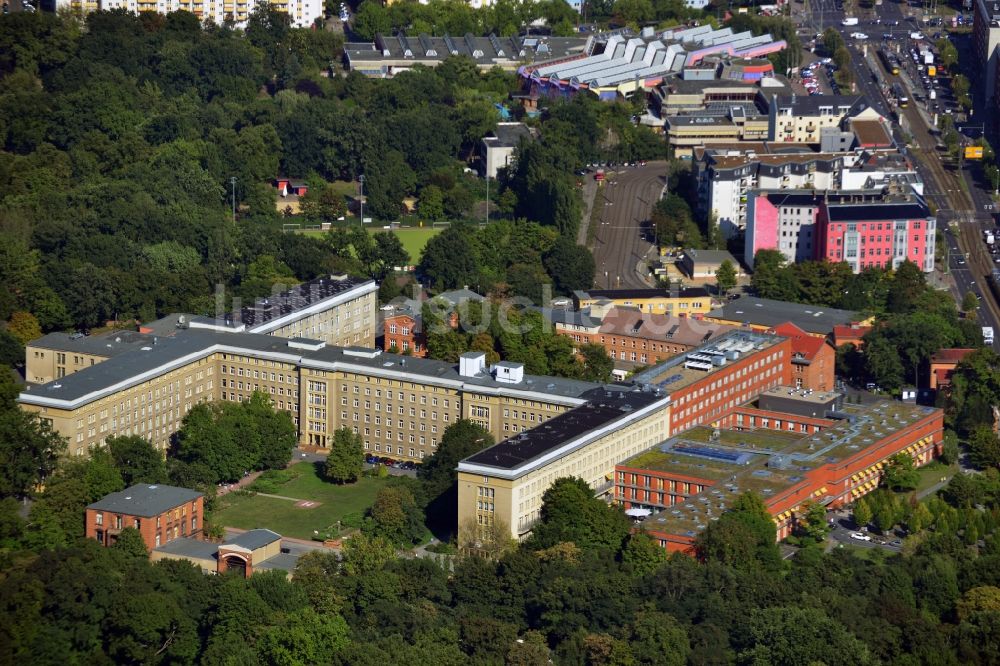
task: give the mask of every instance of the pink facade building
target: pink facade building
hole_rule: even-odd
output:
[[[923,199],[916,194],[896,195],[874,190],[819,193],[799,190],[795,191],[752,191],[748,197],[745,262],[752,267],[754,254],[763,249],[779,250],[789,263],[813,259],[848,263],[855,273],[870,267],[895,268],[906,259],[918,265],[923,272],[931,272],[934,267],[936,222]]]
[[[918,199],[905,201],[888,201],[877,204],[853,203],[830,203],[821,207],[818,222],[821,232],[818,258],[834,262],[846,261],[855,273],[870,267],[896,268],[905,260],[913,261],[924,272],[931,272],[934,268],[936,220],[932,217],[925,203]]]

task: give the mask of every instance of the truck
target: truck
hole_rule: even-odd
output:
[[[990,246],[994,245],[995,241],[995,236],[993,230],[989,230],[984,233],[985,241]]]
[[[859,19],[855,17],[845,17],[842,21],[842,26],[853,26],[858,25]]]
[[[934,55],[932,51],[928,50],[921,51],[922,60],[924,65],[934,65]]]
[[[993,328],[985,325],[982,329],[983,340],[986,345],[993,345],[994,339]]]

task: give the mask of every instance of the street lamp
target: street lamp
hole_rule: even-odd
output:
[[[360,215],[360,222],[363,230],[364,218],[363,212],[364,196],[364,185],[365,177],[362,173],[358,178],[360,187],[360,207],[359,211]]]
[[[232,217],[235,225],[236,219],[236,193],[235,188],[238,180],[236,176],[233,176],[229,179],[232,186]]]

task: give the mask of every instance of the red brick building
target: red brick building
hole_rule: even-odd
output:
[[[877,488],[888,459],[901,452],[911,456],[919,467],[939,454],[943,433],[943,411],[888,401],[871,405],[844,405],[852,419],[815,419],[776,412],[767,415],[769,428],[719,429],[723,424],[735,424],[738,416],[748,417],[747,408],[740,407],[710,427],[694,428],[615,467],[615,499],[628,510],[653,513],[643,521],[643,529],[669,551],[692,552],[699,532],[729,507],[737,496],[750,490],[761,496],[774,518],[779,541],[789,536],[810,502],[838,509]],[[810,433],[796,432],[802,426],[808,426]]]
[[[670,433],[677,433],[702,424],[712,422],[739,405],[747,403],[769,388],[789,385],[792,380],[792,344],[790,339],[764,333],[743,329],[730,332],[693,352],[683,354],[655,367],[633,376],[633,380],[641,384],[648,384],[670,394],[672,401],[670,421]]]
[[[427,353],[426,346],[426,340],[420,325],[420,317],[415,315],[408,311],[403,311],[384,317],[384,351],[401,354],[408,353],[417,357],[425,357]]]
[[[591,306],[585,310],[575,311],[554,310],[551,315],[556,333],[570,337],[577,347],[586,344],[597,344],[603,346],[611,358],[617,361],[642,365],[655,364],[700,346],[738,327],[708,322],[689,317],[679,317],[665,314],[645,313],[635,307],[611,307]]]
[[[865,326],[855,323],[848,325],[842,325],[834,326],[833,331],[833,345],[838,348],[847,344],[851,344],[860,349],[863,345],[863,336],[873,329],[871,326]]]
[[[948,387],[951,383],[951,377],[956,367],[964,358],[976,350],[968,348],[940,349],[932,355],[930,360],[929,377],[929,389],[936,390]]]
[[[110,494],[85,508],[85,533],[87,538],[95,539],[103,545],[110,546],[116,542],[121,530],[129,527],[137,529],[142,536],[148,550],[152,550],[172,540],[184,537],[197,537],[202,534],[204,513],[203,494],[189,489],[163,485],[137,484],[125,490]]]
[[[774,328],[775,334],[790,338],[792,342],[792,385],[797,388],[812,389],[816,391],[826,391],[833,390],[835,382],[836,351],[825,339],[813,336],[792,323],[788,322]]]

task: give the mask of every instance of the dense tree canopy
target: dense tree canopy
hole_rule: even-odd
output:
[[[296,429],[288,413],[275,410],[268,396],[257,391],[247,402],[235,403],[198,404],[185,415],[181,429],[177,432],[171,453],[181,462],[202,467],[210,471],[216,482],[230,482],[239,480],[248,471],[264,469],[281,469],[287,464],[297,441]]]

